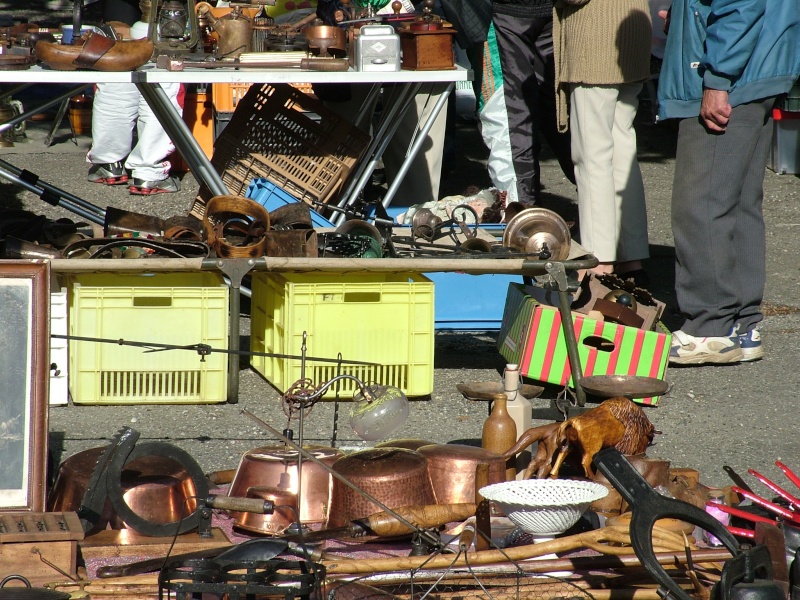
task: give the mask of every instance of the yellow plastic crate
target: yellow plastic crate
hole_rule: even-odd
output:
[[[74,275],[68,279],[69,335],[175,345],[209,344],[212,348],[226,350],[228,346],[228,289],[220,275],[213,273],[167,273],[136,275],[94,273]],[[146,348],[114,345],[107,343],[71,340],[69,346],[69,387],[74,404],[176,404],[224,402],[227,395],[227,353],[213,352],[203,360],[194,350],[165,350],[147,353]]]
[[[354,365],[307,361],[305,374],[316,385],[321,385],[341,373],[354,375],[366,383],[390,384],[399,387],[407,396],[425,396],[433,391],[434,335],[434,284],[419,273],[281,274],[257,272],[252,275],[251,322],[251,351],[286,354],[300,356],[303,333],[307,331],[307,356],[336,359],[340,352],[344,360],[369,361],[380,366]],[[251,356],[251,367],[282,392],[301,378],[301,360]],[[353,381],[345,379],[340,382],[340,397],[350,398],[357,387]],[[333,385],[323,397],[334,398],[335,392]]]

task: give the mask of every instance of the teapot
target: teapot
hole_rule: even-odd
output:
[[[218,58],[237,58],[241,53],[251,51],[252,43],[252,32],[253,28],[251,18],[244,14],[240,6],[234,6],[230,12],[220,17],[215,17],[211,10],[211,6],[206,2],[200,2],[196,6],[198,16],[206,19],[210,26],[219,36],[216,53]]]

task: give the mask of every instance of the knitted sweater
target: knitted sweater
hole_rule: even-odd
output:
[[[555,4],[553,32],[558,122],[560,132],[568,130],[568,96],[570,83],[589,85],[610,85],[643,81],[650,77],[650,63],[652,28],[648,0],[590,0],[587,4],[576,6],[567,5],[560,1]]]

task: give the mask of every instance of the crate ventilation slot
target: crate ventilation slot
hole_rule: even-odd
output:
[[[313,366],[313,380],[321,384],[332,379],[339,374],[353,375],[367,384],[374,383],[393,386],[403,389],[407,389],[409,385],[409,365],[382,365],[378,366],[358,365],[344,365],[340,367],[335,365],[327,366]],[[342,380],[340,390],[342,394],[352,394],[356,389],[355,383],[350,380]]]
[[[156,372],[126,371],[101,371],[101,396],[105,398],[141,398],[145,399],[149,397],[168,398],[201,398],[201,372],[197,370],[183,371]]]

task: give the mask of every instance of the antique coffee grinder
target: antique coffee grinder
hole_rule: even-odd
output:
[[[423,0],[423,14],[408,25],[404,25],[400,32],[402,55],[402,70],[447,70],[455,68],[453,48],[453,37],[455,33],[453,28],[432,12],[436,0]]]

